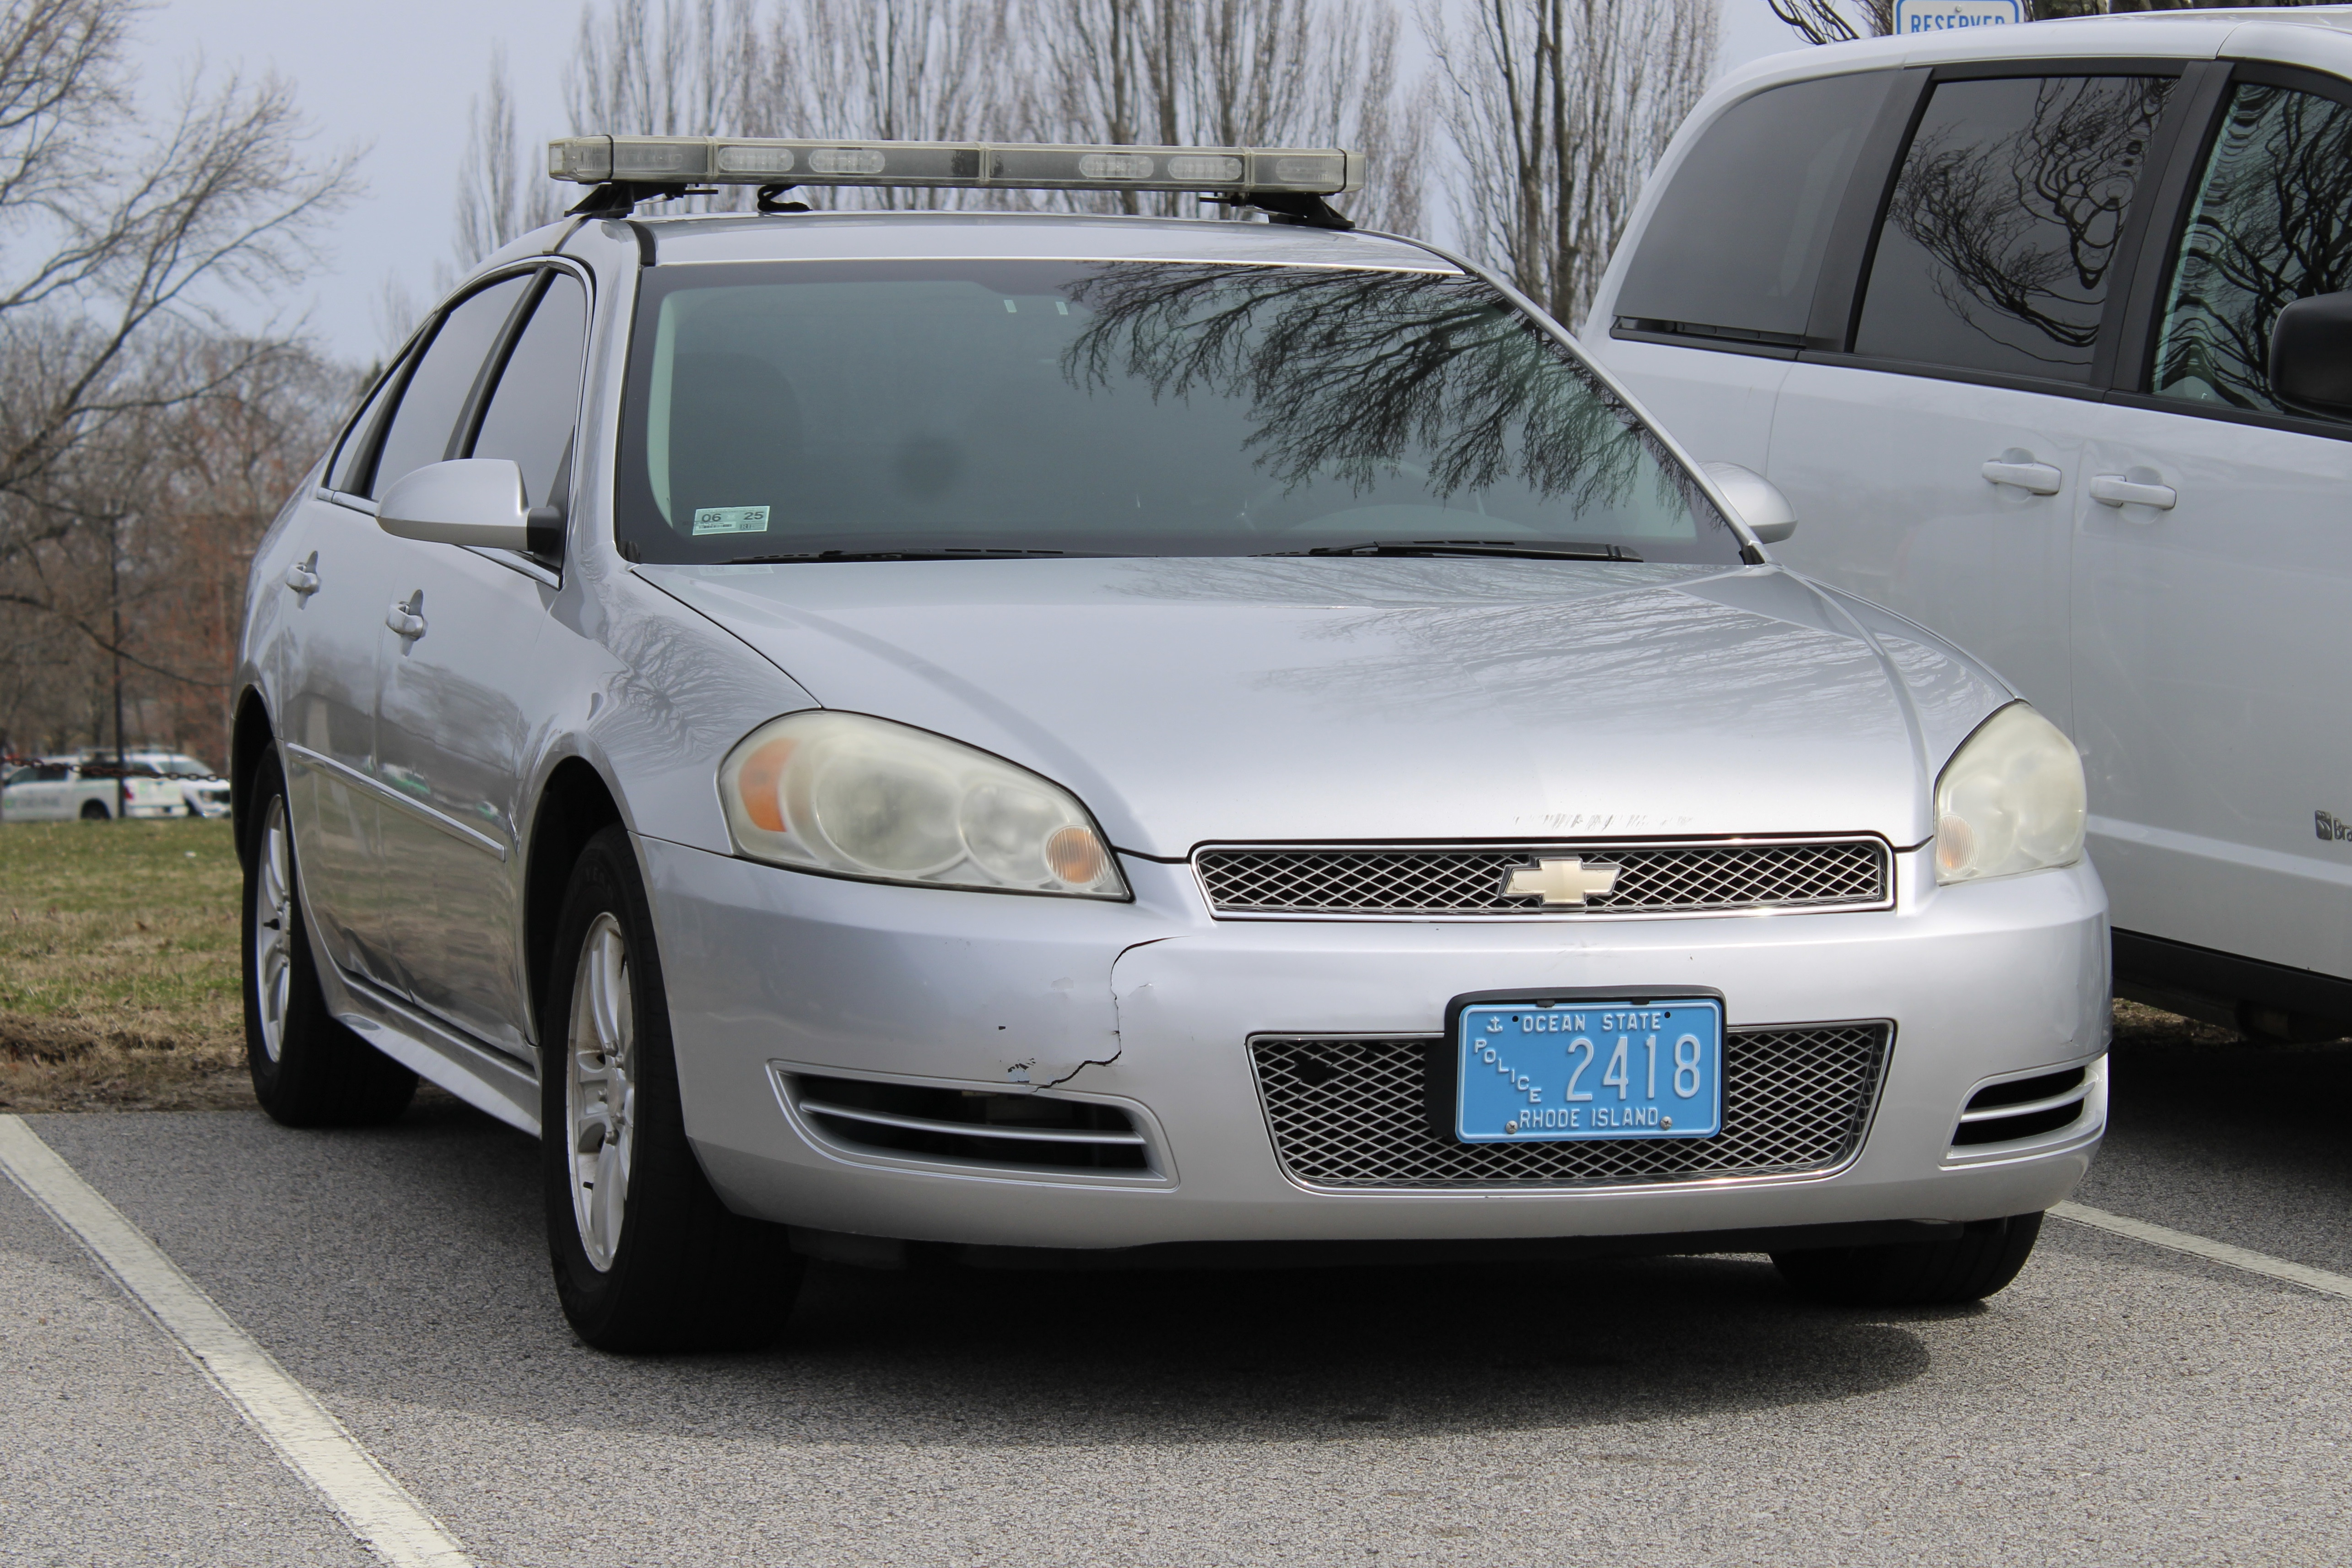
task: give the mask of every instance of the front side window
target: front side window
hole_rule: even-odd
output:
[[[2237,409],[2282,412],[2267,377],[2270,331],[2280,310],[2298,299],[2352,289],[2352,109],[2332,99],[2275,86],[2240,82],[2235,88],[2200,180],[2177,258],[2159,328],[2152,389],[2159,396]]]
[[[449,310],[399,395],[399,405],[383,438],[368,495],[380,500],[395,481],[415,468],[444,460],[459,417],[485,361],[530,279],[526,274],[504,279],[472,295]]]
[[[1937,84],[1908,151],[1877,241],[1854,344],[1856,353],[1948,367],[2083,383],[2090,378],[2116,249],[2156,126],[2176,79],[2117,76],[2018,78],[1947,81]]]
[[[1456,542],[1587,548],[1654,561],[1737,562],[1738,540],[1658,438],[1562,344],[1479,282],[1453,274],[1164,262],[972,261],[735,264],[659,268],[643,275],[624,416],[617,511],[621,541],[646,562],[722,562],[838,553],[1262,554],[1393,542]]]
[[[490,395],[470,453],[473,457],[511,458],[521,469],[528,505],[547,503],[560,467],[569,451],[579,399],[586,328],[586,296],[581,282],[567,273],[555,272],[511,351]]]

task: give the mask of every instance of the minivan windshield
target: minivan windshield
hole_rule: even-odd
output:
[[[625,404],[615,510],[624,549],[646,563],[711,563],[881,555],[1248,555],[1435,547],[1601,559],[1727,563],[1739,560],[1739,540],[1664,445],[1568,348],[1481,281],[1451,272],[1142,261],[747,262],[664,266],[643,273]]]

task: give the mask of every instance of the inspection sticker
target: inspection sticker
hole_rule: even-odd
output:
[[[693,514],[692,533],[697,535],[766,532],[769,527],[770,508],[763,505],[697,509]]]

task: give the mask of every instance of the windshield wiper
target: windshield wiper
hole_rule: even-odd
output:
[[[1483,556],[1535,559],[1641,563],[1640,554],[1615,544],[1565,542],[1555,544],[1491,541],[1375,541],[1355,545],[1314,547],[1306,550],[1262,552],[1273,556]]]
[[[968,549],[917,549],[857,552],[832,550],[801,552],[767,554],[730,559],[725,562],[695,563],[734,565],[829,562],[930,561],[1066,556],[1071,552],[1055,550],[971,548]]]

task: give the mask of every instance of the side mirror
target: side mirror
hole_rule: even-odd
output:
[[[2271,389],[2280,401],[2296,411],[2340,418],[2352,417],[2352,292],[2339,292],[2298,300],[2283,309],[2273,324],[2267,366]]]
[[[464,458],[426,465],[397,479],[378,503],[379,526],[395,536],[425,542],[546,554],[561,552],[562,513],[551,506],[526,510],[520,466],[507,458]]]
[[[1762,476],[1742,466],[1725,462],[1703,463],[1703,470],[1760,543],[1783,542],[1794,533],[1799,520],[1790,503],[1780,489]]]

